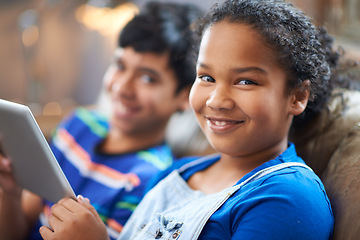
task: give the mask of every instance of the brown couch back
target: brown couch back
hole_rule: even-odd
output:
[[[295,144],[298,153],[313,170],[321,177],[332,205],[335,219],[335,223],[333,239],[342,240],[360,239],[360,133],[360,92],[338,89],[333,94],[328,106],[314,122],[291,137],[291,139]]]

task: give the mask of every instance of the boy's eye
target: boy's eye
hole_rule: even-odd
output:
[[[152,77],[146,74],[145,74],[140,77],[142,78],[140,78],[143,83],[155,83],[156,81],[157,80]]]
[[[199,76],[198,78],[203,81],[206,82],[215,82],[215,78],[214,80],[212,77],[204,75],[205,76]]]
[[[124,66],[122,62],[118,61],[116,62],[115,63],[115,64],[118,70],[124,70],[125,67]]]

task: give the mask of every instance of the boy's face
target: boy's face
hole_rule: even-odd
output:
[[[210,142],[216,150],[226,155],[238,157],[254,157],[260,159],[276,156],[287,148],[287,135],[294,113],[293,108],[294,94],[286,94],[285,88],[286,84],[286,75],[280,66],[276,64],[274,52],[266,46],[261,37],[253,30],[245,25],[235,23],[221,22],[213,25],[206,30],[201,43],[197,66],[197,77],[190,94],[190,104],[196,114],[199,124]]]
[[[107,89],[111,96],[112,104],[112,115],[111,122],[112,126],[123,134],[135,136],[149,136],[147,137],[162,135],[168,121],[170,117],[175,111],[180,110],[187,104],[188,90],[184,90],[177,94],[175,93],[178,85],[174,71],[169,66],[169,60],[168,53],[159,55],[150,52],[140,53],[129,47],[125,48],[116,50],[114,63],[110,66],[104,78]]]

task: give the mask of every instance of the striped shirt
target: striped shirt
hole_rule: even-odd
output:
[[[123,226],[145,193],[146,185],[152,177],[162,170],[170,166],[173,160],[173,156],[169,146],[164,144],[133,152],[121,154],[105,154],[98,151],[98,146],[108,134],[109,125],[106,117],[94,111],[83,108],[78,108],[75,112],[65,119],[59,126],[54,133],[52,140],[51,147],[61,167],[73,188],[76,195],[80,194],[88,198],[106,224],[111,238],[115,240],[121,231]],[[45,203],[44,210],[40,217],[38,224],[47,225],[47,217],[52,203]],[[38,227],[34,230],[38,232]],[[32,236],[32,239],[37,239]]]

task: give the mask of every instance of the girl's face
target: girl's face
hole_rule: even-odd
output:
[[[272,158],[287,149],[287,135],[293,116],[300,113],[296,100],[295,94],[286,94],[286,75],[282,68],[276,62],[275,52],[267,46],[260,35],[247,25],[235,23],[229,23],[225,21],[210,26],[205,32],[201,42],[197,66],[197,77],[190,93],[190,103],[196,115],[198,121],[203,131],[214,148],[225,155],[233,157],[252,157],[257,159]]]

